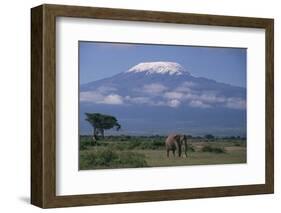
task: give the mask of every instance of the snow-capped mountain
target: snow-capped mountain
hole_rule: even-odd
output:
[[[84,120],[84,112],[98,112],[111,114],[117,117],[123,125],[123,129],[124,133],[137,134],[166,134],[172,131],[188,132],[194,134],[201,134],[208,133],[224,135],[246,135],[246,89],[241,87],[234,86],[205,78],[194,76],[178,63],[172,62],[144,62],[138,64],[123,72],[108,78],[80,85],[80,128],[82,132],[86,133],[90,128]]]
[[[184,74],[189,75],[189,74],[180,64],[173,62],[163,62],[159,61],[161,62],[150,62],[140,63],[134,66],[127,71],[125,72],[130,73],[138,73],[142,72],[146,74],[146,75],[151,74],[161,74],[178,75],[182,75]]]

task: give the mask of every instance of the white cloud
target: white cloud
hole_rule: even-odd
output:
[[[210,93],[204,93],[206,94],[202,94],[199,98],[201,101],[211,103],[222,103],[226,101],[225,97],[214,95],[216,94]]]
[[[128,101],[132,103],[141,104],[150,104],[151,102],[150,98],[148,97],[133,97],[127,96],[126,95],[125,100]]]
[[[168,88],[161,84],[148,84],[143,87],[143,90],[139,90],[138,92],[142,91],[146,92],[139,96],[127,96],[123,97],[116,93],[117,89],[113,87],[100,87],[94,91],[80,92],[80,102],[90,102],[100,104],[120,105],[123,104],[133,104],[155,106],[166,106],[176,108],[182,105],[187,104],[192,107],[205,108],[218,107],[216,106],[224,107],[232,109],[246,109],[246,100],[241,98],[235,97],[230,97],[220,96],[216,94],[216,91],[197,91],[193,89],[188,91],[182,92],[177,91],[179,90],[168,90]]]
[[[196,100],[200,99],[200,96],[196,94],[190,93],[188,93],[184,95],[184,99],[189,100]]]
[[[111,94],[106,96],[105,96],[103,100],[102,99],[101,103],[114,105],[118,105],[123,104],[123,100],[122,96],[115,94]]]
[[[162,106],[177,107],[179,106],[181,102],[180,101],[176,99],[167,100],[153,100],[153,98],[149,97],[134,97],[126,96],[123,100],[130,104],[143,104],[153,106]]]
[[[174,100],[171,100],[167,102],[168,106],[175,108],[177,107],[182,103],[178,100],[176,99],[172,99]]]
[[[158,83],[154,83],[152,84],[148,84],[143,86],[142,91],[149,94],[158,94],[165,91],[166,89],[167,91],[167,87],[166,87],[163,85]]]
[[[193,100],[188,104],[192,107],[206,108],[210,108],[211,106],[211,105],[203,103],[202,101],[198,100]]]
[[[192,82],[187,81],[183,83],[178,87],[177,86],[176,91],[183,92],[191,92],[192,88],[192,87],[196,86],[196,84]]]
[[[228,98],[225,105],[227,108],[236,109],[246,109],[246,101],[240,98]]]
[[[170,99],[180,99],[184,97],[184,94],[180,92],[176,92],[172,91],[170,92],[166,92],[164,95],[165,98]]]
[[[187,81],[183,83],[182,86],[189,87],[189,88],[192,87],[196,86],[197,84],[193,82],[189,81]]]
[[[104,98],[104,96],[98,92],[88,91],[86,92],[80,92],[80,101],[85,102],[98,102]]]
[[[96,91],[100,93],[105,94],[110,92],[114,92],[118,90],[117,89],[113,87],[109,86],[101,86],[99,87],[98,87]]]
[[[167,106],[167,103],[163,101],[153,101],[149,103],[151,104],[149,105],[154,106]]]
[[[123,100],[122,96],[118,95],[119,94],[114,94],[104,95],[97,91],[91,91],[87,92],[81,92],[80,95],[80,101],[83,102],[89,102],[101,104],[107,104],[116,105],[125,103],[123,101]]]

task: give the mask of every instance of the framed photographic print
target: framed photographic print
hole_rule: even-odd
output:
[[[31,158],[31,203],[42,208],[184,199],[273,193],[274,189],[274,98],[273,72],[274,66],[273,19],[192,14],[58,5],[42,5],[31,9],[31,94],[32,125]]]

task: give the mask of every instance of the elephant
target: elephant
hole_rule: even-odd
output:
[[[186,135],[176,134],[170,134],[166,139],[165,144],[166,146],[167,156],[169,159],[169,152],[172,151],[173,153],[174,158],[175,156],[175,152],[177,149],[178,155],[178,157],[181,157],[182,153],[182,145],[184,145],[184,153],[187,158],[187,137]]]

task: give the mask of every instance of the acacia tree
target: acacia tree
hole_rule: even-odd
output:
[[[104,138],[104,131],[115,127],[116,127],[117,132],[121,127],[121,125],[119,124],[117,119],[113,116],[104,114],[96,113],[85,113],[86,117],[86,119],[85,120],[89,122],[93,128],[93,138],[96,139],[97,139],[99,134]]]

